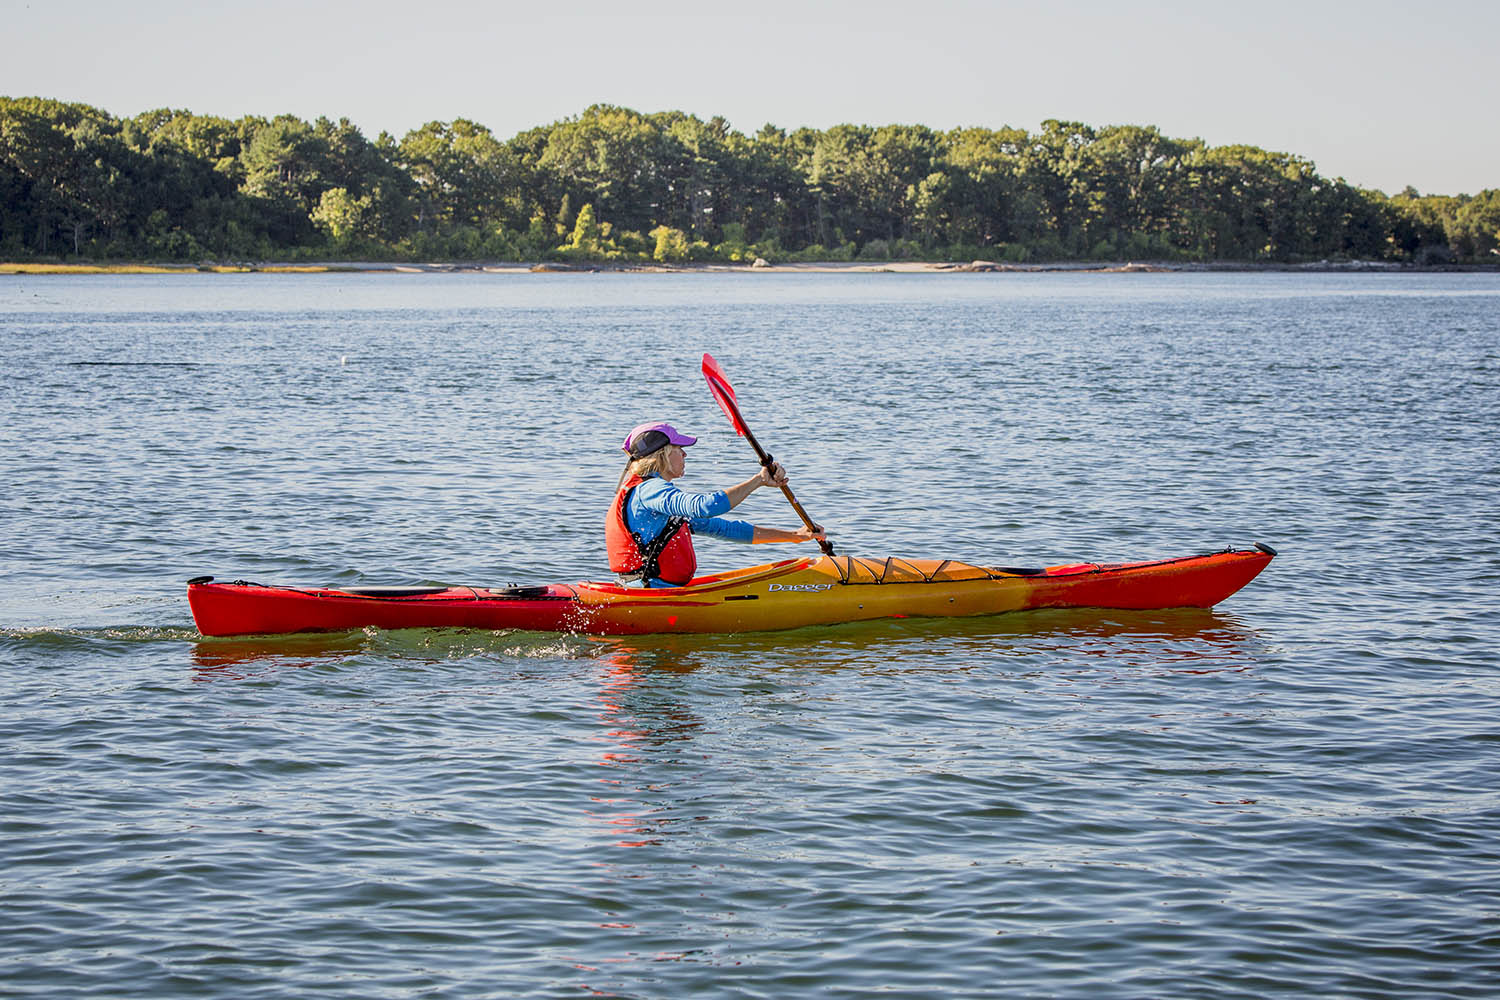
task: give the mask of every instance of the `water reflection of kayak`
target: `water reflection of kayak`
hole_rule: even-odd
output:
[[[1042,608],[1098,608],[1144,610],[1214,606],[1247,585],[1271,560],[1275,551],[1257,544],[1256,549],[1120,564],[1082,563],[1033,569],[979,567],[947,560],[823,556],[790,560],[697,578],[685,587],[648,589],[603,582],[493,589],[476,587],[382,587],[337,589],[270,586],[244,581],[219,583],[206,576],[188,582],[188,599],[197,628],[206,636],[342,631],[373,626],[384,629],[450,627],[552,631],[584,634],[725,633],[771,630],[887,618],[976,616]]]

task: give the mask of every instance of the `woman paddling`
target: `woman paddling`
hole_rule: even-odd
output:
[[[629,457],[606,522],[606,540],[611,570],[630,580],[642,579],[650,587],[681,586],[691,581],[697,566],[691,538],[694,532],[753,544],[823,540],[823,530],[804,527],[794,531],[768,528],[720,517],[762,486],[779,487],[787,481],[786,472],[775,461],[739,485],[711,493],[688,493],[672,483],[685,472],[685,449],[697,441],[663,422],[638,426],[627,435],[623,448]]]

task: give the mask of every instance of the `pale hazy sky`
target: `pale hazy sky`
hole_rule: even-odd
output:
[[[697,3],[670,0],[540,0],[530,3],[437,0],[341,2],[266,0],[229,5],[161,0],[0,0],[0,95],[48,97],[91,104],[123,118],[163,106],[234,118],[245,114],[347,117],[373,139],[383,129],[398,137],[429,120],[473,119],[501,138],[578,113],[593,102],[723,117],[747,135],[768,122],[788,129],[850,123],[1037,128],[1047,117],[1106,124],[1156,125],[1168,136],[1253,145],[1308,157],[1324,175],[1393,193],[1410,184],[1424,193],[1455,194],[1500,187],[1500,59],[1500,0],[1460,0],[1422,6],[1385,0],[1217,3],[1208,0],[1084,0],[1058,3],[967,0]]]

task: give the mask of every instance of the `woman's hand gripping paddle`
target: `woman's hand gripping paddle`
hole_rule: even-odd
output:
[[[763,449],[745,423],[739,409],[734,391],[716,360],[705,352],[702,363],[702,371],[712,394],[738,434],[746,438],[755,451],[764,468],[771,469],[773,458]],[[812,521],[787,485],[783,483],[780,487],[794,510],[809,530],[816,533],[823,530]],[[835,555],[832,544],[826,538],[817,540],[824,555]]]

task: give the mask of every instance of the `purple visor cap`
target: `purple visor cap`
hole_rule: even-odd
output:
[[[695,444],[697,439],[683,434],[667,423],[647,423],[632,429],[626,437],[622,449],[633,457],[639,458],[653,453],[670,444],[685,447]]]

